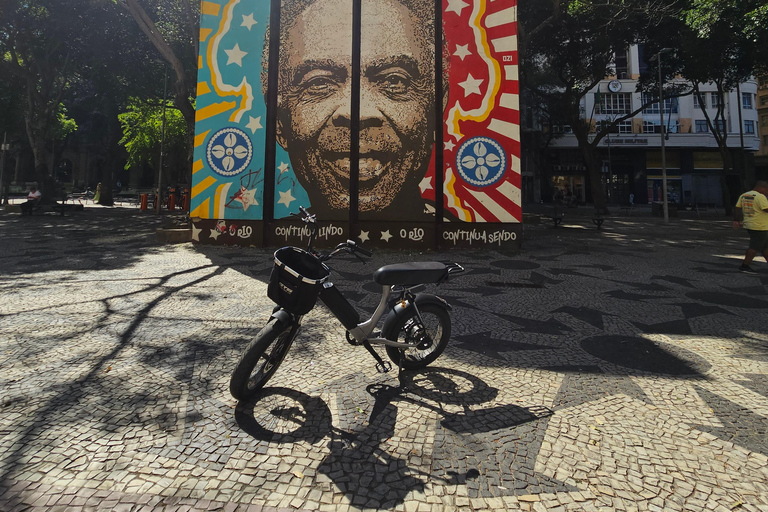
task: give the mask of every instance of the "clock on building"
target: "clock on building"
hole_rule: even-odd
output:
[[[614,93],[618,92],[622,89],[622,85],[620,81],[618,80],[612,80],[608,83],[608,87],[609,91]]]

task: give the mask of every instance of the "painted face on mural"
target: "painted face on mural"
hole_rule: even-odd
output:
[[[362,212],[396,209],[401,215],[411,208],[423,209],[418,187],[427,167],[432,149],[434,126],[434,45],[418,17],[398,0],[364,0],[362,8],[361,75],[360,82],[359,207]],[[352,3],[347,0],[317,0],[299,14],[282,37],[278,114],[278,141],[289,153],[294,169],[309,195],[314,207],[322,207],[324,201],[331,210],[347,210],[349,206],[352,49]]]

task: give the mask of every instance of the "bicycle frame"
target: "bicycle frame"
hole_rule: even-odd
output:
[[[418,294],[414,291],[426,285],[422,283],[411,287],[400,285],[382,285],[381,299],[370,318],[354,326],[346,325],[348,332],[348,340],[352,344],[351,335],[357,345],[375,344],[404,349],[415,348],[418,343],[402,343],[388,339],[384,336],[387,332],[387,321],[380,332],[376,334],[376,326],[389,309],[390,315],[387,320],[401,312],[410,307],[414,308],[419,321],[423,326],[423,320],[419,311],[417,302],[433,302],[438,303],[450,310],[452,308],[445,301],[433,295],[423,294]],[[316,215],[311,214],[304,208],[300,207],[302,219],[310,228],[310,235],[307,250],[322,262],[329,260],[339,253],[344,251],[349,252],[349,244],[354,242],[349,241],[345,244],[339,244],[334,250],[327,254],[319,254],[312,246],[317,230]],[[445,277],[465,270],[461,265],[455,263],[448,267],[448,273]],[[331,309],[332,314],[344,325],[344,320]],[[394,295],[400,295],[400,300],[393,303],[391,300]],[[359,247],[355,250],[367,253],[370,257],[371,253]],[[363,261],[352,249],[351,253]],[[298,319],[299,325],[302,319]],[[343,294],[339,293],[343,299]]]

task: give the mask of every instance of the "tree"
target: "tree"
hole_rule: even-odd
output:
[[[198,41],[200,8],[199,2],[195,0],[162,0],[145,4],[152,9],[150,11],[138,0],[115,0],[121,5],[126,8],[142,31],[172,69],[175,79],[173,87],[174,95],[174,104],[185,120],[189,151],[188,155],[190,178],[184,181],[191,181],[192,142],[195,132],[195,114],[194,103]],[[153,21],[149,13],[154,14],[157,21]]]
[[[690,7],[683,14],[688,30],[682,30],[676,57],[679,74],[690,82],[693,94],[697,95],[701,104],[705,104],[700,88],[702,84],[712,83],[716,86],[718,100],[715,116],[710,116],[706,109],[702,109],[709,128],[717,143],[722,162],[721,186],[725,208],[730,212],[734,195],[730,189],[727,177],[734,165],[734,154],[728,143],[728,128],[726,116],[726,94],[761,70],[767,70],[764,45],[768,44],[765,26],[759,27],[761,20],[768,21],[768,8],[762,0],[693,0]],[[741,164],[741,189],[745,188],[745,181],[749,180]]]
[[[82,13],[88,9],[82,0],[74,0],[64,3],[53,0],[37,0],[33,1],[8,0],[0,6],[0,66],[1,74],[12,75],[23,83],[25,100],[24,107],[25,130],[35,160],[35,177],[46,201],[53,201],[54,182],[47,161],[47,144],[66,132],[72,125],[68,123],[60,124],[67,119],[62,116],[61,104],[74,71],[74,66],[71,58],[73,45],[78,44],[81,36],[78,30],[83,24]]]
[[[616,0],[562,2],[558,0],[548,0],[540,2],[520,2],[520,53],[522,57],[522,84],[550,119],[556,119],[571,126],[588,171],[592,200],[597,210],[605,211],[605,195],[597,149],[599,144],[621,121],[631,118],[649,105],[644,106],[596,127],[589,114],[583,107],[585,96],[607,76],[615,74],[614,54],[646,39],[664,40],[665,35],[664,24],[673,19],[679,10],[674,0],[638,0],[631,2]]]
[[[119,143],[125,146],[128,153],[128,160],[126,164],[126,169],[132,166],[141,168],[146,164],[159,168],[160,143],[164,123],[165,129],[163,154],[168,156],[166,162],[180,161],[186,164],[186,156],[189,151],[188,145],[187,128],[183,115],[169,101],[163,113],[162,101],[149,101],[132,98],[125,113],[120,114],[119,118],[124,136]],[[181,176],[168,176],[169,182],[179,181]]]

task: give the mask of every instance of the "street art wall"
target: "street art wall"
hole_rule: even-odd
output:
[[[290,216],[303,205],[322,220],[320,242],[331,244],[350,238],[383,247],[518,247],[522,219],[521,200],[519,107],[516,0],[207,0],[202,2],[196,134],[191,207],[194,240],[203,243],[263,245],[302,244],[308,233]]]

